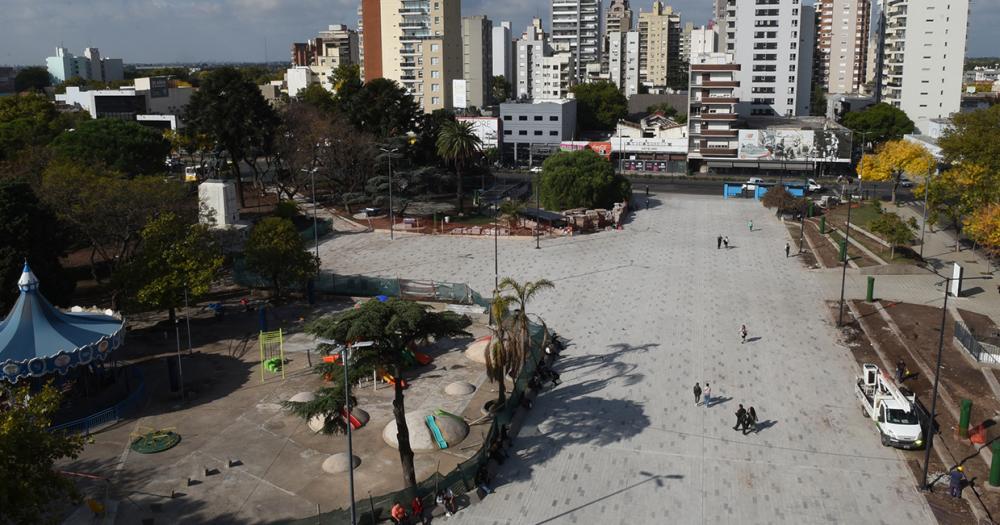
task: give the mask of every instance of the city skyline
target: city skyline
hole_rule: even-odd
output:
[[[124,58],[124,63],[234,62],[289,61],[290,45],[333,24],[341,23],[356,28],[358,2],[354,0],[298,0],[294,2],[275,0],[218,0],[210,1],[178,0],[126,3],[97,0],[84,5],[64,2],[53,11],[51,4],[42,5],[28,0],[0,0],[0,6],[9,25],[0,32],[0,64],[21,65],[42,65],[58,45],[73,49],[98,46],[107,56]],[[551,16],[549,2],[514,0],[500,3],[481,0],[464,0],[462,16],[485,14],[496,24],[503,20],[512,21],[512,36],[519,37],[534,16],[540,16],[548,29]],[[972,5],[966,56],[987,56],[996,53],[996,40],[988,28],[1000,23],[1000,6],[977,2]],[[684,21],[700,25],[709,21],[712,3],[704,0],[677,0],[666,3],[681,13]],[[630,2],[635,15],[651,10],[651,1]]]

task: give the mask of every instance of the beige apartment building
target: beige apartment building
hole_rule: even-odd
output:
[[[651,12],[640,12],[638,19],[639,45],[639,60],[640,82],[654,93],[668,87],[668,72],[681,58],[681,43],[682,31],[680,14],[674,12],[672,7],[667,6],[658,0],[653,3]]]
[[[365,79],[385,78],[397,81],[413,96],[423,111],[428,113],[438,109],[452,109],[452,81],[462,76],[461,0],[363,0],[361,7],[361,28]]]
[[[832,94],[861,93],[867,80],[868,34],[871,12],[871,0],[817,0],[815,6],[817,15],[815,59],[814,68],[814,82]]]

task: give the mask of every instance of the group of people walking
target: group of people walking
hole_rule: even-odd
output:
[[[726,249],[729,249],[729,241],[728,236],[724,236],[720,234],[720,235],[717,236],[717,249],[721,249],[724,245]]]
[[[757,433],[757,425],[758,419],[755,409],[752,405],[746,410],[741,403],[735,414],[737,419],[736,424],[733,428],[735,430],[742,430],[743,434],[745,435],[751,432]]]

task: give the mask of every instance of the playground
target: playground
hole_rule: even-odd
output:
[[[314,308],[293,305],[275,308],[268,314],[269,336],[253,334],[260,321],[258,313],[240,311],[215,320],[210,313],[192,318],[193,354],[182,349],[181,365],[186,402],[171,388],[167,362],[177,359],[172,332],[166,339],[139,329],[131,340],[129,356],[145,375],[150,399],[135,417],[94,433],[80,457],[59,467],[75,474],[85,495],[104,502],[106,523],[178,523],[183,522],[254,523],[305,517],[348,506],[347,436],[316,433],[317,426],[292,414],[280,405],[287,400],[307,398],[327,383],[309,367],[322,361],[312,336],[302,331],[307,319],[355,306],[348,298]],[[467,356],[484,346],[481,338],[488,333],[485,316],[472,315],[471,338],[441,340],[416,350],[411,368],[404,371],[406,410],[418,481],[438,472],[447,473],[479,450],[490,421],[483,417],[482,406],[496,397],[496,386],[486,381],[484,364]],[[388,375],[361,382],[353,392],[359,402],[352,416],[357,500],[378,496],[404,488],[398,452],[392,445],[396,436],[392,412],[393,389]],[[80,522],[91,522],[92,512],[84,504],[73,517]]]

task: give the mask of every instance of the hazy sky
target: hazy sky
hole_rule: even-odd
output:
[[[288,59],[290,43],[311,37],[328,24],[341,23],[356,26],[358,0],[0,0],[0,64],[42,64],[60,43],[79,55],[87,46],[100,47],[103,56],[120,57],[127,62],[262,61],[266,57],[271,60]],[[486,14],[496,23],[500,20],[512,20],[516,35],[520,34],[533,16],[541,16],[548,27],[549,2],[545,0],[463,0],[463,15]],[[1000,39],[994,31],[1000,26],[1000,0],[978,0],[973,3],[967,53],[971,56],[1000,55]],[[685,21],[704,24],[709,16],[712,0],[675,0],[666,2],[681,12]],[[653,0],[632,3],[632,10],[648,9]]]

